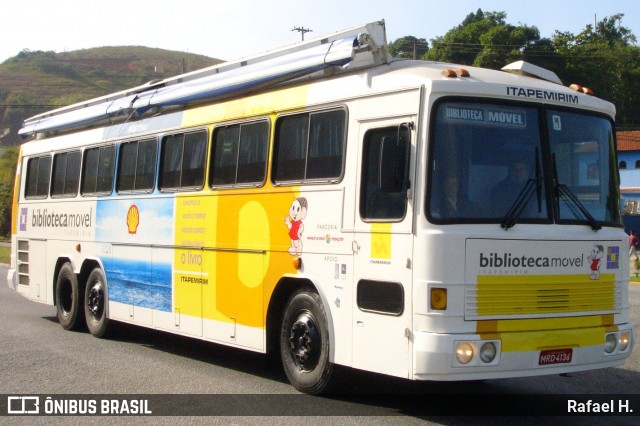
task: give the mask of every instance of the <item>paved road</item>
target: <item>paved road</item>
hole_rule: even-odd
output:
[[[56,321],[55,308],[28,301],[6,287],[6,267],[0,265],[0,394],[80,395],[110,394],[183,394],[224,395],[212,400],[196,396],[173,402],[179,410],[185,405],[206,410],[205,404],[216,404],[220,412],[242,415],[263,415],[273,409],[282,417],[169,418],[147,417],[134,421],[151,424],[197,423],[274,424],[298,424],[302,421],[311,424],[469,424],[469,419],[433,416],[413,409],[434,400],[452,404],[470,404],[478,396],[494,395],[497,406],[513,395],[530,395],[533,404],[537,395],[553,395],[557,402],[566,403],[564,395],[593,394],[640,394],[640,346],[624,367],[606,369],[568,375],[499,380],[469,383],[417,383],[346,369],[339,370],[340,388],[344,395],[334,398],[318,398],[299,395],[287,382],[281,368],[262,355],[163,333],[122,325],[115,336],[109,340],[96,339],[86,333],[64,331]],[[540,418],[497,418],[480,417],[471,423],[496,424],[540,424]],[[640,285],[631,285],[634,324],[640,324]],[[64,423],[84,424],[88,420],[109,424],[116,420],[131,420],[131,418],[91,418],[73,417]],[[585,418],[563,418],[553,420],[555,424],[584,424]],[[53,423],[62,418],[32,418],[22,424]],[[637,418],[606,419],[608,424],[632,424]],[[319,414],[339,414],[341,417],[324,417]],[[602,423],[603,418],[590,419],[595,424]],[[0,423],[9,418],[0,416]],[[299,417],[307,414],[315,417]]]

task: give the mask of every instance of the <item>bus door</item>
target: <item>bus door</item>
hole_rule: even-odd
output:
[[[355,303],[353,317],[353,365],[365,369],[406,378],[410,368],[409,341],[408,334],[411,329],[412,235],[412,222],[413,212],[409,178],[414,160],[411,154],[414,118],[404,117],[399,119],[369,122],[361,122],[360,135],[363,144],[360,153],[358,177],[356,188],[356,208],[354,233],[354,297]]]

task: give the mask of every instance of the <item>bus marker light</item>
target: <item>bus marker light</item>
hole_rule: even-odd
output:
[[[297,257],[293,259],[293,267],[297,270],[301,269],[302,265],[302,259],[299,257]]]
[[[592,95],[594,94],[592,90],[590,88],[582,86],[578,84],[575,83],[568,86],[572,89],[576,91],[584,93],[588,95]]]
[[[445,76],[450,78],[457,77],[457,75],[455,71],[451,69],[443,69],[441,72],[441,74]]]
[[[434,288],[436,287],[430,289],[430,305],[431,309],[436,310],[447,310],[447,288]]]
[[[80,253],[81,251],[81,244],[77,243],[75,247],[76,251]]]
[[[459,68],[455,70],[456,74],[460,77],[470,77],[470,73],[465,69],[461,68]]]

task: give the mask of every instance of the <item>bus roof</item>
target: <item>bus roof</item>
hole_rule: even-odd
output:
[[[387,46],[385,25],[383,20],[337,32],[333,34],[235,61],[225,63],[163,80],[155,81],[124,91],[78,103],[38,115],[26,120],[19,134],[25,138],[36,134],[83,128],[144,115],[148,110],[156,108],[178,107],[239,96],[304,77],[310,78],[339,72],[378,65],[392,61]]]
[[[585,94],[589,92],[580,86],[566,88],[555,73],[522,61],[507,65],[500,71],[450,64],[420,61],[393,60],[388,50],[384,20],[358,26],[329,35],[239,60],[225,63],[163,80],[153,81],[141,86],[43,113],[27,119],[19,133],[23,137],[52,135],[145,118],[160,111],[167,112],[193,105],[240,97],[300,80],[332,76],[361,69],[373,76],[393,75],[395,70],[402,70],[406,77],[414,73],[420,82],[430,81],[433,90],[441,86],[443,93],[473,93],[532,101],[537,100],[579,105],[614,115],[616,110],[610,103]],[[384,64],[391,64],[391,67],[372,68]],[[463,84],[451,84],[455,81]]]

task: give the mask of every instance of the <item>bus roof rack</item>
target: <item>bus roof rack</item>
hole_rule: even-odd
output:
[[[521,60],[507,65],[502,68],[503,71],[515,74],[541,79],[561,85],[563,84],[559,77],[554,72]]]
[[[97,125],[126,120],[141,116],[148,110],[166,107],[180,107],[242,95],[302,78],[314,78],[337,72],[374,66],[390,62],[392,58],[388,50],[384,21],[377,21],[249,57],[220,64],[200,70],[161,80],[156,80],[134,88],[82,102],[37,115],[26,120],[18,134],[25,138],[36,134],[86,128]]]

